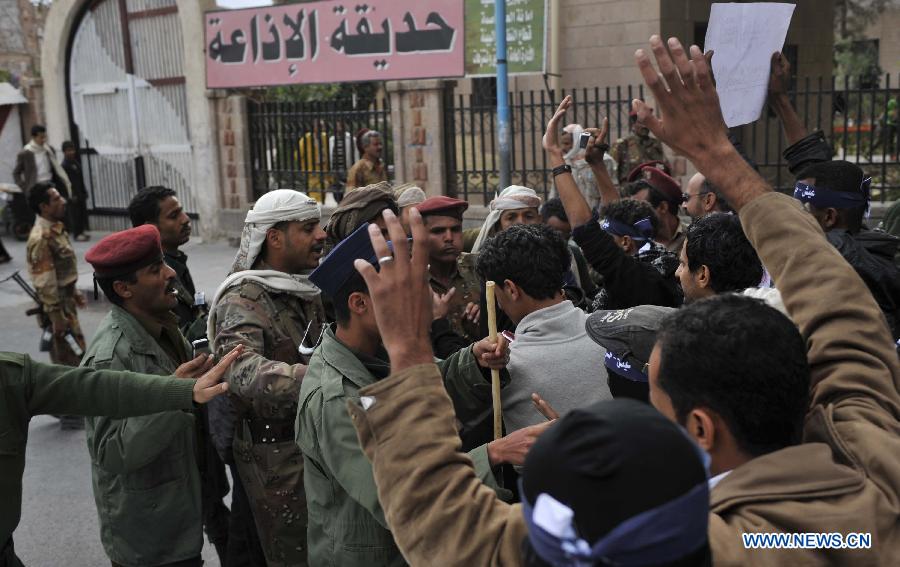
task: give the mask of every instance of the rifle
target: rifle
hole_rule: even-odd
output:
[[[36,306],[28,309],[25,312],[27,316],[37,315],[39,327],[43,328],[43,333],[41,341],[41,351],[49,351],[50,347],[50,337],[52,337],[52,325],[45,313],[41,302],[37,293],[20,274],[18,269],[8,277],[0,281],[1,284],[11,280],[15,281],[36,304]],[[76,356],[82,356],[83,350],[78,343],[70,328],[66,332],[65,339],[69,344]]]

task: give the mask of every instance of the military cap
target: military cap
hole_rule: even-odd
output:
[[[651,161],[639,165],[632,170],[627,177],[627,182],[632,182],[642,178],[648,182],[653,187],[665,195],[667,199],[672,201],[681,202],[682,195],[680,184],[668,174],[668,167],[663,161]]]
[[[106,236],[89,249],[85,256],[85,260],[93,266],[95,278],[102,279],[124,276],[164,259],[159,230],[154,225],[146,224],[141,226],[118,232]]]
[[[367,229],[370,223],[366,222],[360,226],[344,239],[340,241],[320,263],[318,267],[310,274],[309,279],[327,296],[334,297],[352,276],[357,272],[353,264],[355,259],[364,259],[377,266],[375,255]]]
[[[422,216],[433,215],[444,213],[448,216],[452,216],[461,215],[469,206],[468,202],[466,201],[446,196],[435,196],[427,199],[421,203],[415,206]]]
[[[590,338],[605,348],[607,352],[605,363],[609,369],[631,380],[644,382],[648,380],[645,369],[656,340],[656,333],[663,318],[676,310],[673,308],[649,305],[619,310],[603,310],[592,313],[587,319],[585,329]]]

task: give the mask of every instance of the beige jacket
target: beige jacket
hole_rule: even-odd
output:
[[[816,222],[791,198],[774,192],[758,199],[740,211],[745,231],[780,288],[786,307],[806,340],[812,375],[812,403],[804,431],[804,444],[765,455],[736,468],[711,491],[709,537],[716,565],[897,565],[900,560],[900,397],[898,393],[900,365],[884,318],[859,277],[826,240]],[[372,461],[379,497],[399,548],[411,565],[521,565],[521,543],[527,534],[520,508],[502,503],[477,479],[468,457],[458,452],[459,440],[453,427],[453,410],[435,366],[421,364],[359,392],[376,400],[367,411],[356,405],[349,406],[362,446]],[[786,532],[871,533],[873,546],[868,550],[745,550],[741,533]]]

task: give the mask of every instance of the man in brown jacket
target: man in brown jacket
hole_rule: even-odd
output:
[[[742,434],[730,408],[712,404],[703,392],[667,391],[667,382],[690,367],[688,359],[679,372],[671,361],[686,354],[672,351],[677,342],[662,335],[650,360],[651,400],[663,414],[680,422],[712,458],[709,527],[709,540],[715,565],[891,565],[900,554],[900,394],[900,366],[887,325],[862,281],[825,240],[820,227],[789,197],[778,194],[748,166],[729,143],[708,64],[697,47],[691,47],[691,61],[678,40],[669,40],[668,49],[656,35],[650,42],[668,90],[644,50],[636,52],[637,63],[665,118],[655,118],[644,104],[636,100],[635,110],[655,135],[693,162],[738,211],[748,237],[779,286],[785,305],[804,343],[773,344],[766,334],[756,338],[768,348],[767,364],[782,359],[793,365],[800,344],[805,344],[808,368],[795,368],[799,382],[809,372],[809,405],[797,445],[748,448],[738,441]],[[366,406],[349,406],[364,449],[371,460],[385,516],[406,559],[414,566],[446,561],[461,564],[523,564],[522,543],[527,531],[521,508],[498,502],[490,491],[482,488],[466,458],[455,451],[459,443],[448,417],[451,411],[428,350],[425,314],[427,299],[417,282],[425,277],[397,262],[396,273],[377,277],[360,265],[375,301],[376,315],[395,375],[360,392]],[[780,548],[758,549],[742,534],[789,534]],[[696,357],[695,370],[741,376],[745,369],[737,365],[703,368],[703,357]],[[733,316],[772,316],[761,306],[744,302]],[[748,379],[743,388],[760,396],[797,395],[795,391],[766,392]],[[396,289],[406,290],[403,308],[391,304]],[[414,324],[424,329],[413,338],[402,332]],[[801,536],[818,533],[835,534],[822,541]],[[689,314],[704,307],[700,302],[683,310]],[[733,298],[712,299],[726,307]]]

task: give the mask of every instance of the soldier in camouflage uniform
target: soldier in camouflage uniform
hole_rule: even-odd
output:
[[[83,352],[85,345],[84,337],[78,320],[76,308],[85,306],[85,299],[76,288],[78,276],[75,253],[64,225],[66,201],[51,183],[37,183],[28,193],[29,204],[36,214],[35,223],[27,242],[27,263],[30,276],[41,302],[44,318],[41,326],[51,325],[53,334],[50,355],[52,363],[78,366],[80,358],[66,340],[66,336],[70,331]]]
[[[429,280],[433,291],[440,296],[444,296],[454,289],[447,302],[447,313],[445,318],[451,330],[464,339],[460,344],[466,346],[478,340],[479,330],[477,319],[481,283],[474,271],[474,255],[463,253],[462,216],[469,204],[465,201],[443,196],[429,198],[415,206],[422,216],[429,235],[429,261],[430,267]],[[438,352],[437,357],[444,358],[459,349],[460,345],[452,345],[458,348],[448,347],[448,352]]]
[[[266,559],[270,567],[307,565],[306,531],[307,511],[303,480],[303,459],[296,444],[294,427],[300,387],[310,355],[322,332],[325,321],[319,289],[308,281],[307,271],[317,266],[324,247],[325,234],[319,225],[321,215],[318,203],[304,194],[293,190],[275,190],[261,197],[247,216],[240,249],[230,276],[220,286],[211,305],[208,332],[215,353],[225,353],[238,344],[245,344],[245,354],[228,372],[229,391],[238,413],[233,442],[233,450],[238,472],[248,495]]]
[[[663,147],[660,141],[650,136],[648,128],[637,121],[637,114],[631,111],[629,118],[632,134],[624,138],[620,138],[613,147],[612,154],[616,162],[616,171],[620,186],[627,182],[627,178],[634,168],[643,163],[654,161],[666,162]]]

